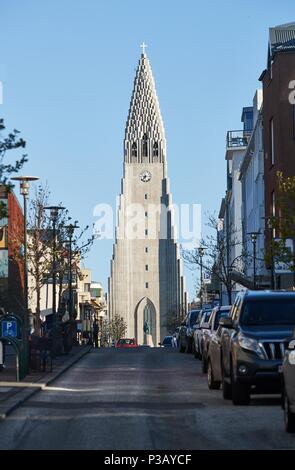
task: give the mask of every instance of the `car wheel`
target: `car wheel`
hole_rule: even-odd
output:
[[[233,405],[248,406],[250,402],[250,388],[248,385],[237,383],[234,378],[233,369],[233,367],[231,367],[231,381],[232,397]]]
[[[294,433],[295,431],[295,414],[291,412],[290,407],[290,406],[286,391],[284,389],[284,414],[285,428],[286,432],[290,433]]]
[[[205,375],[207,372],[207,368],[208,370],[207,363],[207,359],[205,354],[203,352],[202,363],[202,371]]]
[[[211,390],[217,390],[220,388],[221,382],[219,381],[215,381],[214,377],[213,370],[210,359],[208,361],[208,369],[207,374],[208,388]]]
[[[195,343],[194,346],[194,355],[195,359],[199,359],[199,353],[196,348]]]
[[[180,339],[179,342],[179,351],[180,353],[184,353],[185,349],[186,348],[182,346],[181,341]]]
[[[193,338],[192,343],[192,352],[194,355],[195,351],[195,343]]]
[[[230,400],[232,397],[232,391],[231,384],[229,383],[225,380],[225,376],[224,371],[222,366],[222,394],[224,399],[226,400]]]
[[[186,338],[186,345],[185,352],[189,354],[192,352],[192,344],[190,339],[188,338]]]

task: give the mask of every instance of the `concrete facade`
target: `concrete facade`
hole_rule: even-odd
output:
[[[240,174],[240,166],[243,161],[251,133],[252,123],[252,108],[243,108],[242,114],[243,130],[228,131],[226,142],[226,153],[225,158],[227,162],[227,191],[223,202],[222,231],[227,241],[226,252],[226,262],[227,270],[231,272],[233,281],[232,292],[232,303],[236,295],[243,287],[237,280],[239,276],[243,271],[243,259],[242,212],[241,214],[242,198],[242,186],[239,178]],[[222,295],[224,305],[229,304],[230,302],[225,288],[223,288]]]
[[[109,318],[117,314],[124,318],[127,324],[127,336],[136,338],[140,345],[144,343],[144,323],[148,323],[154,346],[166,335],[170,316],[181,316],[186,309],[187,302],[179,250],[174,236],[172,200],[167,173],[165,134],[153,77],[148,58],[144,52],[139,60],[126,128],[124,144],[124,167],[116,232],[116,237],[111,264],[111,275],[109,281]]]

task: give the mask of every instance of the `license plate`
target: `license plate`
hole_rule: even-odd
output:
[[[283,372],[283,365],[279,365],[278,368],[278,372],[281,373]]]

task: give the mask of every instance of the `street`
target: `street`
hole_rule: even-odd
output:
[[[156,450],[171,449],[188,450],[201,449],[295,449],[295,437],[284,432],[283,416],[278,397],[254,397],[249,407],[236,407],[222,399],[221,392],[208,390],[205,376],[201,372],[201,365],[192,355],[180,354],[177,350],[160,348],[152,349],[142,347],[134,350],[99,349],[89,353],[50,386],[34,395],[0,424],[0,449],[82,449],[129,450],[152,449]]]

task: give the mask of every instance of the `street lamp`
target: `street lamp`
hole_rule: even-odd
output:
[[[274,261],[273,246],[274,230],[271,223],[272,217],[263,217],[261,218],[265,220],[265,231],[269,229],[270,235],[270,250],[271,264],[270,268],[271,272],[271,289],[275,291],[275,283],[276,285],[275,278],[275,272]]]
[[[72,278],[72,246],[74,230],[80,227],[75,224],[70,224],[66,226],[67,232],[67,234],[69,238],[69,281],[68,285],[69,293],[69,312],[70,322],[73,318],[73,299]]]
[[[255,291],[257,286],[256,277],[256,248],[257,238],[259,234],[260,236],[260,232],[251,232],[247,234],[251,236],[251,241],[253,245],[253,281],[254,289]]]
[[[65,207],[59,206],[47,206],[43,208],[50,211],[50,217],[52,221],[53,235],[53,251],[52,274],[52,296],[53,294],[52,302],[52,328],[53,332],[52,339],[52,346],[53,352],[55,355],[55,345],[56,323],[56,278],[57,274],[56,263],[56,224],[58,217],[59,211],[65,209]]]
[[[202,310],[203,302],[203,264],[202,260],[205,253],[205,248],[203,247],[199,247],[198,250],[198,252],[200,260],[200,275],[201,279],[200,282],[200,299],[201,301],[200,304]]]
[[[35,181],[39,179],[39,177],[31,176],[19,176],[17,177],[12,177],[11,180],[18,181],[20,182],[20,193],[23,197],[24,221],[24,230],[23,234],[24,244],[24,296],[25,308],[23,330],[23,334],[24,358],[25,368],[24,373],[27,374],[29,370],[29,360],[28,337],[28,327],[29,323],[28,314],[28,274],[27,251],[27,201],[29,193],[30,183],[31,181]]]

